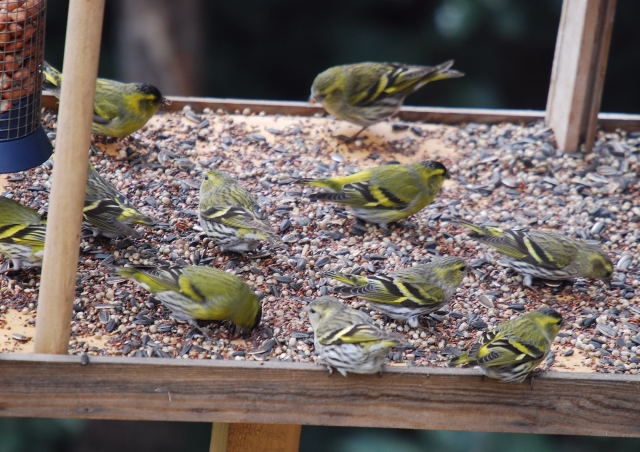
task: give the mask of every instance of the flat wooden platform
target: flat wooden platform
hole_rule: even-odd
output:
[[[273,361],[258,362],[223,360],[199,360],[105,357],[53,356],[31,354],[34,318],[33,312],[12,311],[2,315],[0,343],[4,344],[0,354],[0,416],[235,422],[385,427],[640,437],[640,376],[581,372],[579,351],[571,358],[558,355],[554,368],[572,372],[549,372],[535,379],[533,386],[503,384],[483,378],[476,370],[395,366],[386,366],[383,376],[327,376],[325,369],[310,364]],[[545,113],[539,111],[481,110],[407,107],[399,114],[402,119],[448,124],[467,122],[527,122],[542,119]],[[196,112],[205,108],[241,113],[246,109],[271,115],[290,115],[311,116],[322,113],[321,108],[302,102],[278,102],[174,97],[168,109],[174,112],[189,104]],[[640,115],[600,114],[600,124],[605,129],[640,130]],[[257,123],[274,119],[253,114],[245,119]],[[433,142],[429,152],[448,153],[448,149]],[[54,98],[45,95],[44,104],[51,107],[57,103]],[[389,126],[374,131],[383,140]],[[344,153],[347,159],[358,159],[358,152]],[[349,132],[351,126],[345,124],[340,132]],[[287,121],[286,117],[278,116],[278,121]]]

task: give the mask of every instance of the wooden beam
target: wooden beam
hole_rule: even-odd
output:
[[[531,388],[529,384],[503,384],[481,377],[478,371],[471,369],[387,367],[381,377],[351,375],[346,378],[336,374],[329,376],[325,369],[310,364],[275,362],[249,362],[145,358],[91,357],[89,364],[83,365],[79,357],[62,355],[0,355],[0,416],[148,420],[387,427],[407,428],[640,437],[640,376],[624,375],[549,372],[537,378]]]
[[[585,151],[589,151],[594,143],[597,124],[597,116],[600,108],[615,11],[617,0],[564,0],[557,39],[547,104],[546,121],[554,130],[559,149],[574,152],[583,144]]]
[[[414,107],[403,107],[400,113],[400,119],[408,121],[417,121],[450,124],[473,122],[482,123],[517,122],[527,122],[540,120],[545,118],[545,111],[537,110],[495,109],[462,108]],[[247,107],[253,112],[264,112],[271,115],[292,115],[307,116],[324,113],[320,107],[305,102],[207,98],[201,97],[185,97],[169,96],[170,103],[163,111],[175,112],[187,105],[191,106],[196,112],[201,112],[205,107],[215,111],[219,108],[228,113],[242,110]],[[598,118],[599,126],[605,130],[614,130],[619,128],[630,131],[640,130],[640,114],[606,113],[599,113]],[[56,110],[58,101],[55,97],[45,94],[42,99],[43,107]]]
[[[96,80],[104,6],[105,0],[71,0],[69,4],[60,109],[58,123],[52,184],[36,324],[35,351],[41,353],[67,353],[70,331],[71,313],[76,286],[76,274],[79,251],[82,210],[87,179],[88,157]]]

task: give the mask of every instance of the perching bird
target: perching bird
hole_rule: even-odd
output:
[[[209,170],[201,184],[200,190],[199,219],[201,227],[212,240],[224,250],[240,253],[254,251],[263,241],[278,242],[279,238],[267,223],[257,203],[251,194],[228,174],[217,170]]]
[[[366,313],[353,309],[343,304],[335,297],[323,296],[312,302],[305,309],[308,313],[314,333],[314,346],[320,362],[326,365],[331,373],[333,367],[345,377],[348,373],[370,374],[381,372],[386,357],[390,348],[402,345],[401,341],[394,336],[377,327]]]
[[[165,101],[159,90],[152,85],[144,83],[124,83],[109,79],[100,78],[96,79],[96,88],[92,129],[93,133],[110,137],[120,138],[128,135],[143,127]],[[62,79],[61,72],[49,64],[45,62],[43,68],[43,73],[45,80],[45,86],[54,90],[54,94],[58,97]]]
[[[420,324],[420,317],[431,313],[443,306],[454,293],[464,276],[466,264],[463,259],[453,256],[435,257],[431,262],[391,272],[386,275],[360,276],[333,272],[327,273],[331,277],[349,285],[336,288],[340,294],[350,296],[358,296],[370,301],[374,308],[395,319],[405,321],[414,328]]]
[[[259,324],[262,312],[260,303],[256,295],[242,279],[230,273],[204,266],[186,266],[184,267],[161,267],[157,268],[139,267],[120,267],[116,269],[117,274],[134,281],[151,293],[172,311],[173,315],[177,320],[191,322],[195,320],[227,320],[244,332],[250,331]]]
[[[451,60],[436,66],[415,66],[398,63],[384,63],[366,62],[332,67],[318,74],[312,84],[310,100],[320,102],[327,112],[339,119],[348,121],[362,127],[350,140],[354,139],[369,126],[390,117],[399,110],[407,96],[413,93],[429,82],[450,78],[461,77],[465,74],[450,68],[455,61]]]
[[[469,351],[453,359],[450,365],[479,365],[486,376],[505,382],[520,383],[545,359],[549,352],[553,341],[560,329],[562,321],[562,316],[554,310],[547,307],[539,309],[502,323],[492,330],[483,334],[479,342],[473,345]]]
[[[109,238],[126,237],[137,237],[141,235],[129,225],[134,224],[152,225],[156,223],[155,219],[141,213],[131,206],[127,198],[97,172],[90,163],[88,173],[83,212],[84,219],[89,228],[93,230],[94,235],[102,235]]]
[[[350,206],[357,217],[365,221],[383,226],[409,216],[419,211],[432,202],[439,192],[445,178],[448,178],[447,170],[442,163],[435,161],[425,161],[412,164],[389,164],[367,169],[350,175],[319,179],[303,178],[296,182],[325,188],[331,191],[312,194],[310,200],[326,200]]]
[[[497,227],[476,224],[457,218],[452,221],[472,229],[471,237],[490,245],[506,257],[499,262],[527,276],[550,280],[564,280],[580,277],[588,277],[597,279],[610,280],[613,270],[613,264],[599,246],[568,237],[560,233],[553,231],[522,229],[504,229]]]
[[[12,263],[12,270],[18,270],[25,267],[41,266],[43,256],[46,227],[45,222],[36,210],[25,206],[10,198],[0,195],[0,253]]]

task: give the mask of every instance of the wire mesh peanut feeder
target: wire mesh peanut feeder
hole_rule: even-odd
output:
[[[44,55],[44,43],[46,0],[0,0],[0,173],[20,171],[36,166],[48,159],[52,151],[52,147],[40,123],[40,104],[42,84],[41,68]]]

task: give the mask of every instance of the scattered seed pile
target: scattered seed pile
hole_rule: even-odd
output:
[[[312,333],[303,309],[312,298],[331,293],[334,282],[323,276],[325,270],[339,270],[364,274],[390,271],[426,261],[433,255],[452,254],[466,258],[472,269],[447,308],[436,312],[434,325],[413,330],[368,308],[363,300],[349,299],[346,303],[369,312],[379,326],[402,333],[413,348],[391,353],[391,365],[444,366],[453,354],[471,345],[486,328],[545,304],[559,311],[566,321],[554,345],[555,369],[596,371],[637,374],[640,367],[640,184],[640,133],[601,133],[591,154],[561,154],[555,150],[552,132],[541,123],[447,126],[418,123],[374,126],[361,141],[346,145],[332,136],[353,131],[347,124],[322,117],[267,116],[246,111],[233,114],[205,110],[199,114],[186,107],[182,112],[157,115],[143,130],[120,142],[97,145],[103,150],[90,157],[97,169],[144,212],[164,221],[155,228],[138,227],[144,238],[113,241],[89,237],[82,241],[70,352],[75,353],[212,359],[313,361]],[[263,299],[263,323],[248,337],[236,338],[226,324],[216,322],[199,329],[174,321],[164,307],[135,284],[112,275],[112,266],[128,263],[146,265],[207,265],[241,275]],[[443,161],[452,176],[435,202],[419,213],[386,230],[356,221],[347,211],[330,203],[311,203],[305,195],[314,189],[291,184],[294,177],[345,174],[389,161],[417,161],[429,158]],[[544,227],[600,242],[617,267],[611,288],[598,281],[583,280],[557,287],[540,284],[525,288],[519,275],[494,263],[498,255],[468,237],[464,229],[445,221],[452,214],[508,226]],[[211,166],[230,172],[255,195],[289,248],[258,259],[220,252],[197,228],[198,191],[203,170]],[[40,270],[24,270],[0,278],[0,328],[9,328],[8,315],[15,312],[33,324]],[[51,165],[9,176],[4,193],[30,206],[46,209]],[[11,342],[30,342],[28,333],[15,334],[2,349],[11,350]],[[50,113],[44,118],[51,138],[55,139],[55,116]]]

